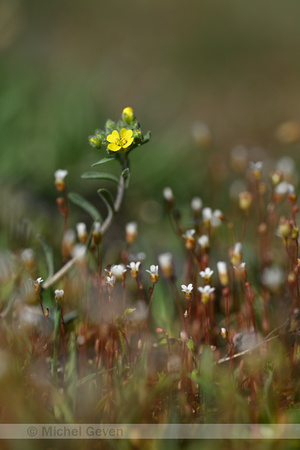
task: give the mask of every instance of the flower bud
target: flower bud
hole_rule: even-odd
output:
[[[77,222],[76,228],[79,241],[83,244],[85,244],[86,243],[88,239],[88,235],[86,227],[86,224],[82,222],[78,223]]]
[[[286,239],[291,235],[292,231],[292,226],[291,222],[283,217],[282,218],[281,216],[278,230],[280,235],[285,239]]]
[[[223,339],[227,339],[228,337],[228,333],[226,329],[227,328],[222,327],[220,331],[221,333],[221,337],[222,335]]]
[[[99,245],[101,241],[102,237],[101,232],[101,226],[99,222],[95,222],[93,231],[92,232],[93,241],[95,245]]]
[[[165,201],[168,208],[171,209],[173,206],[175,202],[175,201],[172,189],[169,187],[165,187],[163,190],[163,197]]]
[[[58,169],[54,174],[55,178],[55,185],[58,191],[63,192],[64,192],[66,188],[65,177],[67,176],[68,172],[67,170]]]
[[[242,258],[242,245],[239,241],[238,243],[236,243],[232,252],[231,258],[231,262],[233,266],[237,266],[241,264]]]
[[[203,235],[198,238],[198,243],[201,248],[202,251],[206,253],[209,251],[210,247],[209,237],[207,235]]]
[[[239,206],[241,210],[247,211],[251,208],[253,197],[251,193],[247,191],[246,191],[239,193]]]
[[[101,148],[102,144],[102,140],[100,136],[94,135],[95,136],[90,136],[89,139],[89,144],[93,147],[99,149]]]
[[[158,257],[159,264],[162,270],[163,274],[166,278],[170,278],[172,277],[174,272],[173,267],[172,254],[168,252],[166,253],[160,254]]]
[[[229,274],[227,269],[227,265],[225,262],[221,261],[220,260],[217,264],[217,267],[219,278],[220,283],[225,287],[229,285]]]
[[[132,108],[131,107],[127,107],[123,109],[122,116],[123,121],[129,125],[135,120],[135,116]]]
[[[135,222],[130,222],[125,225],[126,236],[126,242],[131,245],[132,244],[135,242],[137,235],[137,223]]]
[[[186,248],[190,250],[194,249],[195,245],[195,237],[194,239],[195,230],[194,229],[188,230],[181,236],[185,238],[185,244]]]

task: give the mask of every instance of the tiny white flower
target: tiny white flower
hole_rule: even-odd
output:
[[[202,217],[204,222],[210,222],[213,216],[213,213],[211,208],[207,207],[205,207],[202,211]]]
[[[123,279],[124,275],[127,271],[127,270],[124,265],[125,264],[119,264],[111,267],[110,273],[114,276],[116,280],[120,280]]]
[[[221,224],[222,220],[224,216],[222,212],[221,211],[217,209],[212,213],[211,222],[211,226],[215,228],[219,227]]]
[[[151,265],[150,268],[150,270],[147,270],[146,268],[146,272],[156,275],[158,274],[158,265]]]
[[[172,189],[169,187],[165,187],[163,190],[163,198],[167,201],[169,202],[174,200],[174,197]]]
[[[202,198],[196,197],[194,197],[191,202],[191,207],[193,211],[197,213],[198,212],[200,211],[203,205],[203,203],[201,199]]]
[[[249,162],[249,166],[251,170],[256,171],[261,171],[263,167],[263,162],[259,161],[257,162]]]
[[[185,294],[190,294],[192,292],[193,288],[193,284],[191,282],[188,286],[184,285],[181,285],[182,292],[187,293]]]
[[[39,285],[41,285],[41,284],[44,280],[40,277],[36,279],[35,283]]]
[[[55,290],[54,294],[55,293],[56,300],[57,299],[62,299],[64,296],[64,290],[57,290],[59,289]]]
[[[202,250],[206,250],[209,249],[210,245],[209,238],[207,235],[203,235],[198,238],[198,243],[200,246]]]
[[[194,239],[193,237],[195,233],[195,230],[193,229],[188,229],[190,230],[186,230],[186,232],[181,236],[187,239]]]
[[[130,263],[127,267],[131,269],[132,270],[139,271],[139,267],[141,263],[140,261],[136,262],[130,262]]]
[[[203,287],[198,287],[199,292],[205,294],[210,294],[215,291],[215,288],[208,285],[207,285]]]
[[[55,180],[57,182],[65,181],[64,180],[67,175],[68,175],[68,171],[66,170],[59,169],[57,170],[56,170],[54,174]]]
[[[215,271],[211,270],[208,266],[204,271],[201,271],[199,272],[200,276],[206,280],[210,280],[214,272]]]
[[[204,287],[198,287],[198,289],[201,294],[201,299],[204,304],[207,304],[210,298],[210,294],[215,291],[215,288],[214,288],[209,285],[205,285]]]
[[[137,262],[130,262],[130,264],[126,267],[130,268],[131,272],[131,276],[134,278],[136,278],[138,277],[139,269],[141,262],[139,261]]]
[[[277,185],[274,190],[276,194],[282,195],[289,194],[293,194],[295,191],[295,189],[293,185],[284,181],[283,181]]]
[[[106,280],[106,284],[110,286],[111,287],[113,287],[116,281],[116,280],[115,276],[111,275],[113,276],[107,276]]]
[[[158,280],[159,278],[158,269],[158,265],[151,265],[149,270],[146,269],[146,273],[147,271],[150,275],[151,282],[155,284]]]

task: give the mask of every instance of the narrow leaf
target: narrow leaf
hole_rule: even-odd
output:
[[[53,276],[54,272],[54,260],[53,251],[48,242],[43,236],[38,236],[39,241],[42,247],[45,254],[46,261],[48,272],[47,280]]]
[[[92,167],[103,164],[110,161],[114,160],[116,158],[113,156],[110,156],[106,157],[93,164],[92,163]]]
[[[102,218],[98,210],[89,202],[84,198],[78,194],[76,193],[69,193],[68,196],[71,202],[72,202],[78,206],[79,206],[89,214],[95,221],[102,222]]]
[[[117,184],[119,183],[119,179],[115,176],[111,174],[107,173],[93,172],[86,172],[81,175],[81,178],[86,179],[101,179],[113,181],[117,183]]]

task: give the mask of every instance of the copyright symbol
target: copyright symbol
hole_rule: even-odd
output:
[[[36,427],[32,426],[27,429],[27,434],[31,437],[32,437],[36,436],[38,431]]]

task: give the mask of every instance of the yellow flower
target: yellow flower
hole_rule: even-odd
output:
[[[133,134],[132,130],[128,130],[124,128],[122,128],[119,135],[118,131],[114,130],[111,134],[107,136],[107,141],[111,143],[108,145],[108,149],[114,152],[121,151],[119,150],[126,149],[132,144],[133,140]]]

